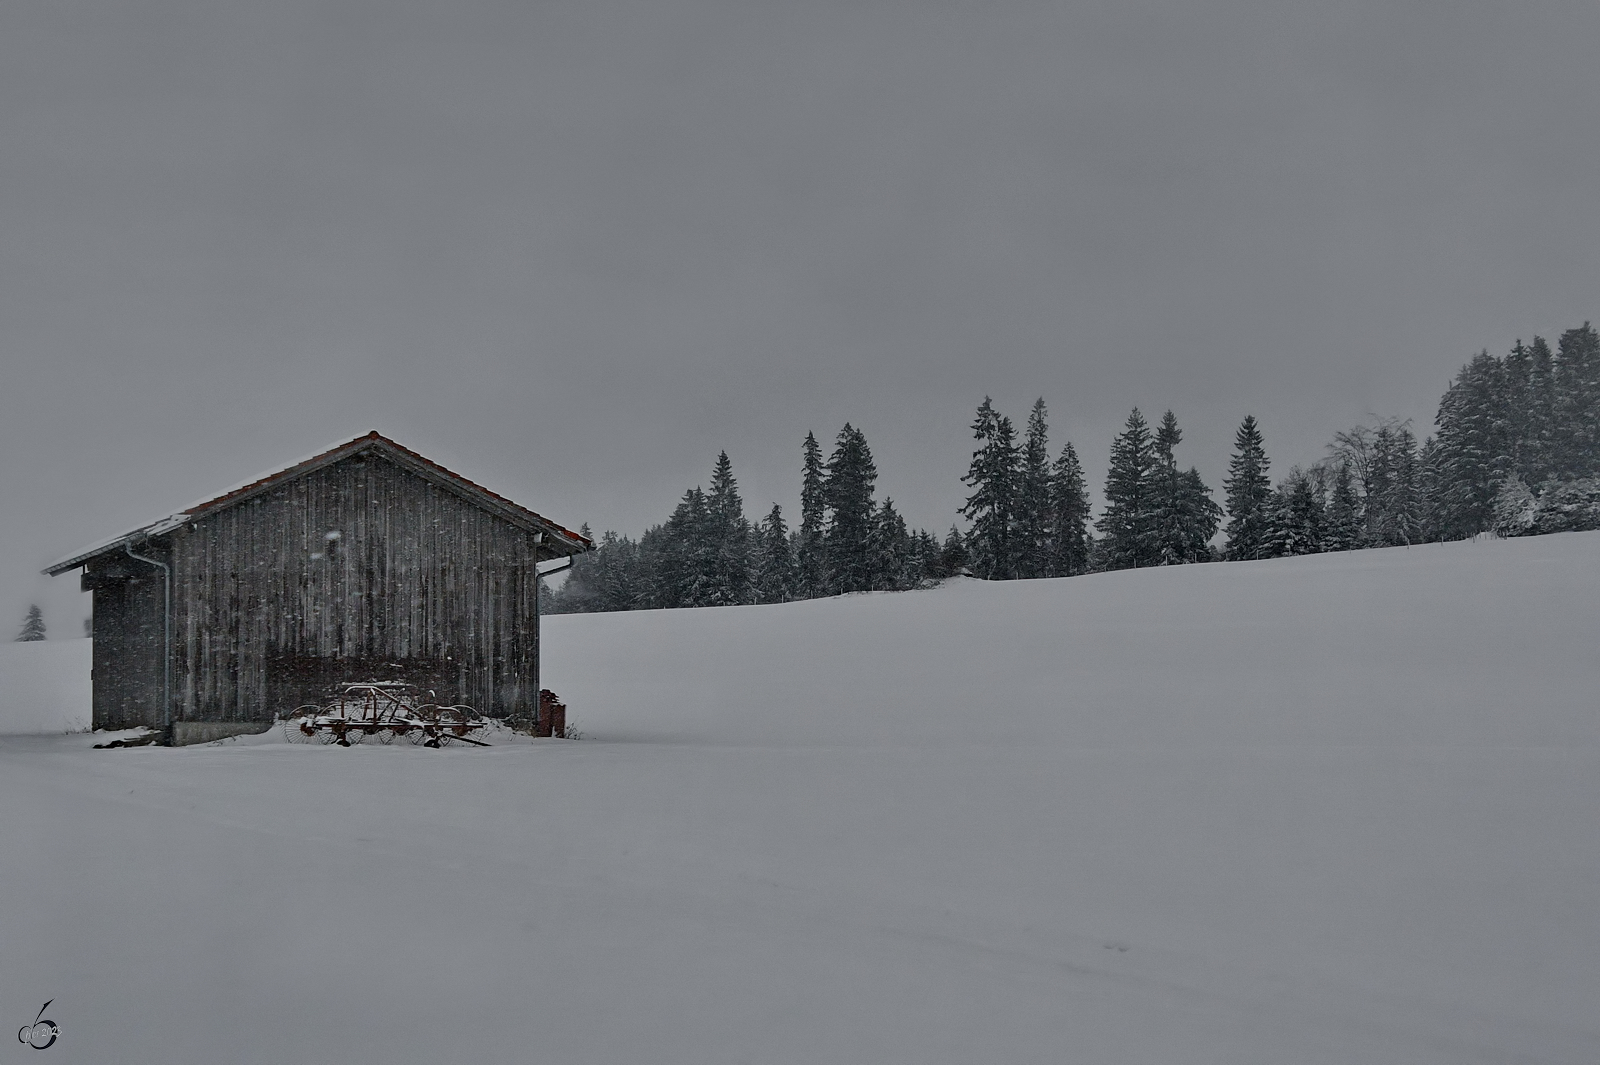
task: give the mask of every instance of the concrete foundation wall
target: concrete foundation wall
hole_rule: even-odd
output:
[[[240,735],[258,734],[266,731],[273,726],[273,722],[181,722],[174,722],[173,731],[174,746],[182,746],[205,743]]]

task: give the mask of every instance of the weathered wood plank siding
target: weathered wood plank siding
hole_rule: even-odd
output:
[[[529,533],[372,452],[352,456],[193,522],[173,535],[175,719],[182,720],[263,720],[318,698],[338,681],[404,677],[434,688],[442,701],[464,702],[494,716],[532,712],[534,546]]]
[[[163,579],[158,567],[115,554],[85,567],[82,588],[93,591],[94,637],[92,643],[92,721],[95,728],[120,729],[144,726],[159,728],[164,724],[162,659]]]

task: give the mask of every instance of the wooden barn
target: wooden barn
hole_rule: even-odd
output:
[[[280,714],[321,697],[340,681],[404,679],[435,690],[443,702],[468,704],[491,716],[533,720],[539,712],[538,564],[589,550],[591,542],[374,432],[64,559],[44,571],[53,575],[82,567],[82,588],[93,592],[93,723],[96,728],[156,727],[175,745],[263,730]]]

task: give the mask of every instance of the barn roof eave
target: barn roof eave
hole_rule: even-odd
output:
[[[53,576],[81,566],[101,555],[122,550],[125,544],[167,534],[187,523],[232,506],[364,450],[375,450],[405,469],[530,532],[544,533],[546,538],[539,553],[543,558],[556,558],[586,552],[594,547],[591,540],[523,507],[373,431],[365,435],[310,456],[294,464],[244,481],[220,494],[195,503],[174,514],[94,544],[48,565],[43,572]]]
[[[181,512],[104,540],[52,563],[43,570],[44,574],[54,576],[83,565],[94,558],[104,554],[123,551],[124,546],[166,534],[189,521],[189,516]]]

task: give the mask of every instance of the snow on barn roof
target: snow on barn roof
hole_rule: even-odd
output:
[[[387,438],[375,431],[312,455],[285,468],[263,473],[159,520],[103,540],[50,564],[43,572],[51,576],[73,569],[104,553],[117,550],[130,541],[164,535],[185,524],[261,494],[278,486],[366,450],[376,451],[407,470],[531,532],[543,532],[556,542],[546,545],[552,557],[587,552],[593,541],[521,506]]]

